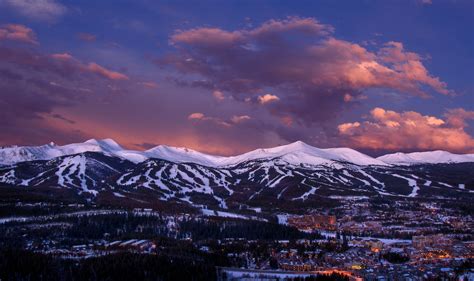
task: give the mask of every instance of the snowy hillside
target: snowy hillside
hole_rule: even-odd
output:
[[[98,140],[92,139],[82,143],[77,143],[60,146],[53,143],[40,146],[25,146],[21,147],[17,146],[7,147],[0,150],[0,164],[4,165],[8,165],[26,161],[43,160],[49,160],[58,157],[87,152],[99,152],[111,156],[115,156],[129,160],[136,163],[141,162],[147,159],[141,152],[123,149],[121,146],[111,139]]]
[[[274,158],[260,158],[258,150],[252,157],[256,159],[224,167],[214,167],[192,163],[174,162],[155,158],[136,163],[98,152],[88,152],[46,160],[22,162],[0,168],[0,183],[23,190],[27,186],[38,191],[46,188],[48,193],[52,189],[57,192],[66,190],[82,197],[103,198],[108,196],[109,200],[125,200],[139,204],[162,202],[176,202],[196,207],[203,206],[211,206],[224,209],[232,209],[249,204],[260,207],[281,206],[299,206],[303,204],[320,204],[335,198],[377,197],[430,198],[466,198],[474,196],[474,163],[455,163],[448,165],[431,165],[399,166],[377,165],[363,166],[345,162],[332,162],[326,158],[335,156],[326,152],[298,150],[281,147],[271,152]],[[307,163],[310,159],[311,164],[295,165],[287,162],[296,161],[303,154]],[[348,156],[353,156],[353,151],[348,151]],[[176,157],[171,152],[168,157]]]
[[[376,158],[379,160],[389,164],[398,165],[425,164],[455,163],[474,162],[474,154],[454,154],[449,152],[437,150],[437,151],[422,152],[408,153],[399,153],[389,154]]]
[[[196,151],[191,149],[179,147],[173,147],[162,145],[160,145],[144,152],[144,154],[148,159],[153,158],[166,160],[171,162],[182,163],[194,163],[206,166],[217,166],[218,162],[227,158],[225,157],[215,156],[202,153]]]
[[[97,152],[86,152],[84,153],[59,157],[49,160],[40,160],[20,163],[11,165],[4,168],[0,168],[0,182],[23,187],[25,186],[36,187],[60,187],[77,190],[79,194],[87,193],[94,195],[98,193],[97,189],[111,176],[121,173],[134,165],[133,163],[116,157],[110,157]]]

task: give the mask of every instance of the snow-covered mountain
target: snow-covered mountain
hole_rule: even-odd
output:
[[[52,143],[40,146],[13,146],[0,149],[0,165],[9,165],[26,161],[43,160],[48,160],[58,157],[87,152],[96,152],[138,163],[151,159],[161,159],[177,163],[192,163],[212,167],[220,167],[233,166],[247,161],[278,158],[290,164],[295,165],[305,164],[310,165],[330,165],[336,163],[349,163],[361,166],[377,166],[423,164],[448,163],[457,163],[474,162],[474,154],[454,154],[444,151],[439,151],[408,153],[399,153],[389,154],[376,158],[371,157],[349,148],[334,148],[322,149],[314,147],[300,141],[272,148],[258,149],[240,155],[225,157],[206,154],[188,148],[160,145],[145,151],[141,151],[124,149],[112,139],[104,139],[100,140],[92,139],[81,143],[76,143],[59,146]]]
[[[190,149],[182,147],[173,147],[164,145],[160,145],[150,149],[143,152],[143,154],[147,159],[151,159],[151,158],[167,160],[167,161],[179,163],[194,163],[206,166],[218,166],[221,161],[225,161],[226,157],[217,156],[206,154]]]
[[[28,187],[49,192],[68,191],[82,198],[97,200],[106,196],[108,200],[125,200],[139,204],[156,204],[160,202],[176,202],[196,207],[204,205],[219,208],[240,208],[244,205],[261,207],[292,206],[296,208],[310,204],[323,204],[336,198],[377,196],[411,198],[462,198],[474,197],[474,163],[454,163],[459,162],[469,162],[469,155],[455,155],[444,152],[413,154],[396,154],[376,159],[348,148],[319,149],[300,142],[268,149],[259,149],[237,156],[223,157],[204,154],[190,149],[159,146],[146,151],[125,150],[112,140],[90,140],[84,143],[59,146],[53,144],[37,147],[13,147],[0,150],[0,155],[4,165],[0,167],[0,185],[19,188]]]
[[[59,146],[53,143],[40,146],[13,146],[0,149],[0,164],[4,165],[8,165],[26,161],[45,160],[49,160],[58,157],[87,152],[99,152],[106,155],[119,157],[136,163],[144,161],[148,158],[141,152],[130,150],[124,150],[121,146],[111,139],[106,139],[100,140],[93,139],[85,141],[84,143],[75,143],[62,146]]]
[[[105,181],[111,176],[122,173],[129,168],[133,167],[133,163],[117,157],[110,157],[98,152],[86,152],[77,154],[57,157],[50,160],[39,160],[23,162],[10,165],[0,169],[0,182],[16,186],[24,187],[28,186],[33,187],[55,187],[72,189],[76,189],[78,194],[83,194],[96,195]]]
[[[240,155],[228,157],[222,157],[215,159],[214,166],[227,166],[234,165],[248,161],[262,159],[280,158],[290,164],[297,165],[301,164],[316,165],[320,165],[331,164],[335,162],[347,162],[362,166],[373,165],[387,165],[386,163],[349,148],[340,148],[320,149],[309,145],[300,141],[299,141],[286,145],[265,149],[258,149]]]
[[[40,146],[16,146],[0,148],[0,165],[8,165],[26,161],[43,160],[49,160],[57,157],[87,152],[99,152],[109,156],[117,157],[128,160],[135,163],[139,163],[151,158],[155,158],[180,163],[193,163],[213,167],[222,167],[234,165],[247,161],[261,159],[281,158],[291,164],[301,164],[318,165],[331,164],[335,162],[347,162],[362,166],[373,165],[386,165],[398,162],[396,161],[384,161],[385,157],[374,158],[349,148],[338,148],[320,149],[309,145],[299,141],[285,145],[272,148],[258,149],[236,156],[225,157],[206,154],[188,148],[174,147],[161,145],[145,151],[130,150],[122,148],[120,145],[111,139],[106,139],[100,140],[92,139],[82,143],[75,143],[62,146],[59,146],[52,143]],[[428,163],[432,163],[433,158],[429,158]]]
[[[389,154],[376,158],[379,160],[384,162],[388,164],[397,165],[427,164],[455,163],[459,163],[474,162],[474,154],[455,154],[445,151],[438,150],[436,151],[421,152],[407,153],[399,153]]]
[[[362,166],[346,162],[299,164],[288,163],[287,154],[280,157],[250,160],[234,165],[222,167],[214,167],[192,163],[174,162],[153,158],[137,164],[114,156],[107,156],[99,152],[86,152],[73,155],[63,156],[49,160],[27,161],[0,168],[0,183],[19,188],[31,187],[40,190],[46,188],[58,192],[66,190],[84,198],[101,198],[107,194],[117,200],[154,204],[158,202],[177,202],[197,207],[203,205],[226,209],[238,208],[242,205],[265,207],[278,206],[304,206],[310,204],[322,204],[328,200],[356,197],[371,197],[375,196],[411,198],[445,198],[474,197],[474,163],[463,163],[435,165],[395,166],[378,165]]]

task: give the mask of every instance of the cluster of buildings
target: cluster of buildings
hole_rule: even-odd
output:
[[[422,203],[401,200],[388,204],[382,204],[375,208],[365,201],[359,202],[348,202],[342,206],[334,210],[337,214],[338,219],[337,228],[339,231],[349,233],[360,236],[375,236],[386,237],[409,238],[416,236],[440,233],[465,233],[467,230],[474,229],[474,218],[470,215],[461,215],[455,210],[448,207],[442,207],[436,203]]]
[[[360,278],[367,280],[474,280],[474,269],[472,265],[474,261],[474,218],[468,214],[461,215],[454,209],[434,203],[427,203],[404,200],[374,206],[368,201],[352,201],[332,210],[330,215],[324,212],[302,215],[285,215],[278,221],[308,232],[318,232],[326,236],[326,239],[286,242],[269,247],[268,262],[256,261],[249,252],[234,254],[253,261],[244,265],[250,270],[292,272],[296,274],[336,270],[347,273],[353,278]]]
[[[332,209],[330,214],[323,212],[304,215],[285,215],[284,223],[306,232],[318,232],[327,237],[314,240],[304,239],[293,241],[284,240],[276,241],[253,241],[240,238],[233,238],[218,240],[194,241],[188,237],[178,239],[187,239],[199,250],[206,253],[230,251],[225,253],[235,268],[224,270],[238,276],[269,276],[271,281],[272,276],[309,276],[316,273],[338,273],[348,276],[352,280],[436,280],[440,279],[453,280],[460,277],[474,280],[474,270],[465,269],[466,265],[472,267],[474,259],[474,218],[470,215],[460,215],[450,208],[441,207],[435,203],[410,202],[401,200],[387,205],[382,204],[375,207],[365,201],[352,201],[337,208]],[[128,252],[152,254],[157,253],[157,247],[154,241],[145,239],[131,239],[111,241],[110,235],[104,235],[103,239],[72,246],[51,239],[29,243],[27,249],[50,254],[57,257],[75,259],[98,256],[121,252]],[[133,215],[151,217],[162,220],[170,236],[178,237],[180,221],[189,218],[189,215],[164,217],[150,209],[134,209]],[[71,226],[69,222],[49,222],[29,224],[33,228],[42,230],[46,227],[63,230]],[[139,223],[134,231],[141,237],[145,226]],[[80,216],[90,213],[80,212]]]
[[[337,229],[337,223],[336,216],[332,215],[312,214],[307,215],[295,216],[289,216],[287,220],[288,224],[297,228],[304,231],[319,230],[329,230],[333,231]]]
[[[62,245],[55,241],[49,240],[42,243],[31,243],[27,248],[27,249],[51,255],[57,257],[68,259],[80,259],[92,257],[102,256],[114,253],[125,252],[129,252],[151,254],[155,252],[156,246],[155,242],[147,239],[131,239],[127,240],[120,240],[111,242],[103,241],[95,241],[92,243],[69,246]]]
[[[473,241],[460,241],[452,235],[437,234],[437,235],[420,236],[414,237],[412,241],[404,241],[355,238],[349,241],[347,250],[323,252],[319,249],[324,248],[320,241],[313,241],[314,245],[309,243],[310,248],[317,249],[311,251],[298,251],[294,249],[283,249],[274,253],[273,258],[277,260],[281,270],[302,272],[329,269],[338,269],[350,273],[354,276],[358,276],[367,280],[390,280],[394,279],[413,280],[422,280],[442,276],[448,278],[454,278],[457,274],[455,269],[474,259]]]
[[[303,231],[336,231],[354,236],[386,237],[404,239],[410,239],[414,236],[419,236],[440,233],[465,233],[474,228],[474,217],[471,215],[459,215],[456,210],[445,207],[441,207],[436,203],[421,203],[409,201],[396,201],[390,204],[380,205],[375,208],[367,201],[355,200],[353,201],[348,201],[344,204],[332,210],[331,214],[325,214],[323,209],[321,213],[316,213],[304,215],[285,215],[286,218],[283,223],[293,226]]]

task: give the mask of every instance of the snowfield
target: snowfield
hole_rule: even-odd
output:
[[[406,154],[402,153],[389,154],[376,158],[371,157],[349,148],[332,148],[322,149],[314,147],[300,141],[272,148],[258,149],[240,155],[225,157],[206,154],[188,148],[160,145],[145,151],[128,150],[123,148],[112,139],[104,139],[100,140],[93,139],[80,143],[76,143],[59,146],[53,143],[40,146],[13,146],[0,149],[0,165],[9,165],[25,161],[42,160],[49,160],[57,157],[87,152],[99,152],[109,156],[113,156],[128,160],[134,163],[139,163],[151,158],[163,159],[174,163],[193,163],[210,167],[218,167],[233,166],[248,161],[254,160],[279,158],[290,164],[297,165],[303,164],[314,165],[332,165],[342,162],[350,163],[361,166],[370,166],[405,165],[427,163],[451,163],[474,162],[474,154],[454,154],[444,151],[419,152]]]
[[[445,151],[436,150],[438,151],[417,152],[411,153],[400,153],[389,154],[382,156],[378,157],[377,159],[384,162],[388,164],[399,165],[426,164],[454,163],[474,162],[474,154],[455,154]]]

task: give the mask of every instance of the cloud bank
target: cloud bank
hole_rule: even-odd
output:
[[[363,91],[373,89],[387,89],[406,95],[427,97],[435,93],[446,95],[453,93],[443,81],[429,73],[424,65],[422,56],[406,50],[401,42],[388,42],[377,49],[369,50],[358,44],[336,38],[332,26],[321,23],[313,18],[290,17],[282,20],[270,20],[252,29],[240,29],[230,31],[214,27],[208,27],[178,30],[170,37],[170,43],[174,48],[174,52],[163,58],[156,60],[159,65],[171,66],[178,71],[191,77],[202,77],[198,82],[187,82],[192,85],[230,93],[236,101],[258,100],[262,105],[278,99],[261,94],[271,88],[278,96],[279,101],[268,108],[273,114],[292,118],[307,124],[325,121],[334,117],[334,113],[342,110],[348,105],[347,101],[355,101],[364,99]]]
[[[33,20],[50,22],[54,22],[65,14],[66,14],[67,10],[66,6],[63,5],[57,1],[53,0],[0,0],[0,6],[7,7],[21,15],[25,17]]]
[[[462,153],[470,152],[474,154],[474,138],[465,131],[467,125],[466,121],[474,119],[474,111],[468,111],[460,108],[448,110],[445,114],[443,118],[421,114],[413,111],[397,112],[380,108],[374,108],[370,113],[369,121],[360,122],[344,123],[338,126],[339,134],[346,139],[346,144],[352,147],[365,148],[376,150],[435,150],[439,149]]]
[[[33,44],[38,44],[35,33],[34,34],[33,30],[23,25],[17,24],[3,24],[5,25],[0,25],[0,41],[3,40],[12,41],[16,41]]]

